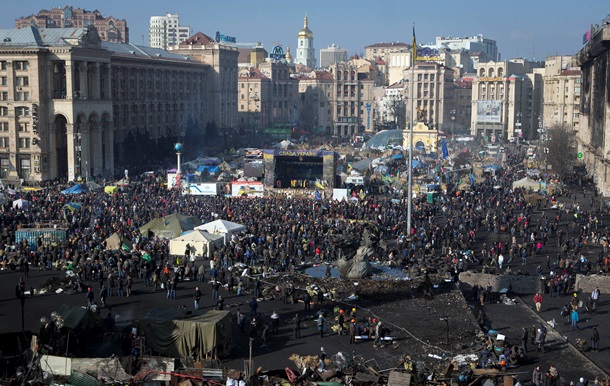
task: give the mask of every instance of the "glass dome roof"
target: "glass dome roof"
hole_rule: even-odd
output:
[[[396,147],[402,147],[403,143],[403,130],[385,130],[378,133],[373,137],[367,141],[365,147],[372,149],[384,149]]]

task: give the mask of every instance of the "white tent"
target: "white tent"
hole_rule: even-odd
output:
[[[184,256],[188,244],[190,248],[191,258],[205,256],[210,257],[216,249],[220,249],[223,244],[223,240],[224,236],[219,234],[212,234],[206,231],[196,229],[193,231],[170,240],[169,248],[170,254],[175,255]]]
[[[540,189],[540,185],[538,181],[533,180],[528,177],[523,178],[523,179],[516,181],[513,182],[512,187],[513,189],[520,188],[524,188],[530,190],[537,191]]]
[[[27,200],[19,199],[18,199],[13,201],[13,208],[16,208],[24,210],[28,210],[29,208],[29,203]]]
[[[246,227],[240,224],[225,220],[220,219],[195,227],[195,230],[204,230],[212,234],[216,234],[224,236],[224,241],[226,245],[229,242],[232,234],[237,233],[242,231],[246,231]]]

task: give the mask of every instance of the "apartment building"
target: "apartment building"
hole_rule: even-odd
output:
[[[190,37],[190,27],[186,26],[181,26],[179,22],[179,15],[168,13],[163,16],[150,16],[149,35],[149,46],[155,48],[159,48],[167,50],[172,46],[179,44]]]
[[[0,169],[0,177],[9,180],[39,181],[67,177],[71,180],[92,175],[112,175],[121,163],[121,157],[134,149],[128,148],[125,141],[129,133],[145,134],[150,139],[173,139],[179,136],[185,119],[204,128],[208,120],[206,92],[209,67],[185,56],[169,53],[163,50],[129,44],[102,42],[94,28],[67,28],[45,29],[43,34],[36,26],[22,29],[0,30]]]
[[[126,20],[122,19],[117,19],[112,16],[104,17],[98,10],[90,11],[83,9],[69,6],[58,8],[53,8],[50,10],[43,9],[36,14],[19,18],[15,22],[15,28],[19,29],[33,26],[40,29],[53,28],[83,28],[91,26],[95,27],[98,32],[99,37],[104,41],[123,43],[129,43],[129,31]]]

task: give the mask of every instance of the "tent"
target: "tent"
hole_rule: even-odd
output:
[[[119,189],[118,186],[107,186],[104,188],[104,192],[108,194],[112,194],[118,192]]]
[[[24,210],[29,210],[29,201],[21,199],[18,199],[13,201],[13,208],[16,208]]]
[[[129,179],[127,178],[122,178],[122,179],[116,182],[115,185],[120,186],[124,186],[129,184]]]
[[[112,235],[105,240],[106,246],[106,250],[118,250],[123,249],[124,244],[129,249],[130,249],[131,241],[127,239],[123,238],[120,237],[117,233],[113,233]]]
[[[193,231],[170,240],[169,251],[171,255],[184,256],[187,244],[190,245],[191,257],[212,256],[214,251],[221,248],[224,242],[224,235],[214,234],[201,230],[195,230]]]
[[[241,231],[246,231],[246,227],[240,224],[235,223],[230,221],[220,219],[195,227],[195,230],[204,230],[212,234],[219,234],[224,236],[224,240],[225,244],[229,242],[232,234],[237,233]]]
[[[174,213],[164,217],[155,218],[140,228],[140,232],[147,237],[151,234],[158,237],[170,239],[180,236],[184,231],[191,230],[202,223],[196,216],[188,216],[178,213]]]
[[[61,192],[61,193],[66,195],[75,194],[87,193],[89,190],[86,184],[76,184],[62,191]]]
[[[89,335],[91,333],[96,330],[102,331],[103,327],[103,321],[102,317],[84,308],[78,307],[71,307],[63,304],[57,311],[57,314],[64,320],[64,326],[72,330],[77,334]]]
[[[91,191],[96,191],[101,190],[102,186],[94,182],[90,181],[89,180],[86,184],[87,188]]]
[[[535,205],[539,202],[546,204],[546,197],[542,195],[535,193],[531,194],[526,194],[524,197],[525,201],[529,204]]]
[[[216,357],[230,352],[232,341],[232,324],[230,311],[211,310],[203,314],[188,315],[186,310],[177,308],[158,308],[151,311],[138,321],[138,328],[141,334],[146,337],[146,345],[157,353],[175,358],[193,355],[197,360],[207,357]]]
[[[524,188],[527,190],[531,190],[538,191],[540,187],[540,186],[539,182],[533,180],[528,177],[523,178],[523,179],[516,181],[513,182],[512,187],[513,189],[520,188]]]

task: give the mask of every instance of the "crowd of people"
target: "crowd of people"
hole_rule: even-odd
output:
[[[264,324],[257,315],[255,303],[259,295],[259,281],[232,268],[237,264],[253,272],[291,272],[305,262],[332,262],[342,254],[332,236],[343,234],[362,234],[366,227],[374,227],[380,240],[387,240],[388,249],[377,251],[375,258],[404,269],[425,266],[436,266],[454,276],[474,265],[482,265],[487,272],[498,273],[510,269],[523,269],[532,256],[546,255],[547,266],[538,266],[536,272],[544,283],[543,293],[554,297],[572,293],[576,273],[610,271],[610,259],[605,256],[610,235],[601,205],[588,205],[586,209],[575,201],[573,193],[564,188],[535,203],[526,201],[527,190],[512,188],[512,182],[527,175],[522,166],[524,153],[516,149],[506,155],[504,166],[484,175],[466,191],[455,190],[451,181],[447,193],[430,202],[423,195],[413,201],[412,230],[407,229],[406,197],[394,198],[370,194],[359,201],[303,200],[282,197],[246,198],[183,195],[178,189],[167,189],[161,177],[147,174],[135,178],[114,195],[96,191],[70,196],[60,193],[65,185],[50,183],[41,184],[41,189],[19,193],[30,203],[28,210],[2,205],[0,219],[3,240],[0,257],[3,269],[21,269],[26,277],[28,270],[69,269],[76,273],[74,287],[86,294],[88,305],[98,307],[92,283],[98,283],[97,294],[103,308],[112,296],[131,296],[135,279],[154,291],[163,290],[169,300],[175,299],[182,280],[212,281],[210,292],[216,293],[217,307],[223,309],[222,299],[218,294],[219,285],[240,296],[247,289],[252,295],[250,329],[265,340],[275,329],[273,320]],[[152,219],[169,215],[176,212],[196,217],[203,223],[224,218],[242,224],[248,229],[206,258],[211,262],[198,265],[187,258],[170,255],[168,240],[140,232],[140,227]],[[26,240],[14,240],[18,229],[33,227],[42,222],[68,230],[64,240],[37,239],[35,247]],[[128,242],[118,250],[107,250],[105,240],[114,233]],[[344,318],[351,340],[362,333],[356,318]],[[561,197],[566,200],[562,209],[540,211]],[[584,252],[592,246],[599,246],[601,251],[596,259],[587,259]],[[381,320],[367,326],[370,335],[380,336]],[[199,286],[194,292],[194,307],[198,309],[202,294]],[[560,250],[555,256],[547,253],[550,243],[556,243]],[[294,288],[285,287],[281,298],[293,297]],[[584,186],[588,181],[579,175],[571,184]],[[247,316],[238,317],[239,329],[244,329]],[[592,204],[599,200],[594,193],[588,193]],[[65,209],[72,202],[79,202],[78,208]],[[319,331],[322,338],[325,330],[323,319]]]

